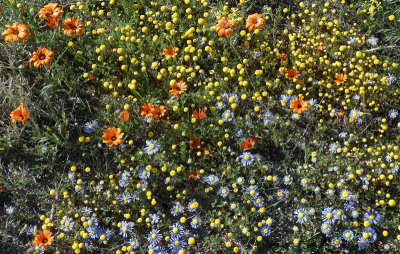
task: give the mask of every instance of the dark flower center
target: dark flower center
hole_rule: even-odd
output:
[[[110,139],[113,141],[114,141],[118,138],[115,136],[114,136]]]
[[[47,237],[46,239],[45,237],[43,240],[43,243],[47,243],[48,241]]]
[[[39,57],[40,60],[43,60],[47,57],[43,54],[41,54]]]

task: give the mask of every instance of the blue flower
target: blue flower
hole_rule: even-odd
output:
[[[82,210],[81,209],[83,215],[87,216],[91,214],[92,210],[92,209],[87,207],[83,207]]]
[[[234,116],[234,113],[229,110],[227,110],[223,113],[222,118],[222,120],[225,122],[231,122]]]
[[[140,246],[139,243],[138,239],[136,238],[131,238],[129,241],[130,246],[134,249],[136,249]]]
[[[229,188],[227,187],[221,187],[219,190],[219,195],[225,198],[227,195],[228,197],[229,192]]]
[[[354,233],[350,230],[345,230],[342,235],[344,240],[347,241],[352,241],[354,237]]]
[[[268,124],[272,123],[272,122],[274,119],[274,117],[272,113],[267,111],[267,112],[262,115],[262,120],[263,118],[264,125],[268,125]]]
[[[120,233],[118,233],[124,237],[127,237],[129,232],[132,232],[133,228],[133,224],[132,222],[122,221],[121,224],[120,229]]]
[[[281,200],[287,198],[289,194],[289,191],[286,189],[279,189],[277,192],[278,199]]]
[[[239,138],[243,136],[243,130],[242,129],[238,129],[235,133],[236,137],[238,137]]]
[[[182,206],[179,204],[175,204],[171,209],[171,214],[176,217],[177,216],[179,216],[182,212]]]
[[[197,227],[201,226],[201,222],[202,222],[201,218],[197,216],[196,216],[194,217],[193,217],[190,224],[192,228],[199,228]]]
[[[29,225],[26,230],[26,234],[29,235],[34,235],[35,227],[34,225]]]
[[[124,178],[122,176],[119,182],[119,185],[124,188],[128,187],[130,183],[129,178]]]
[[[98,124],[96,120],[91,120],[93,121],[90,121],[86,123],[85,122],[84,129],[85,132],[90,134],[91,133],[98,127]]]
[[[321,230],[324,235],[327,236],[331,236],[332,234],[332,228],[329,224],[325,223],[324,222],[321,226]]]
[[[389,243],[385,243],[387,244],[384,244],[384,250],[387,251],[391,249],[391,245]]]
[[[159,222],[160,218],[159,218],[158,214],[150,214],[150,223],[153,224],[157,224]]]
[[[199,36],[196,40],[199,45],[204,45],[205,43],[205,41],[201,40],[204,38],[200,36],[200,38]]]
[[[236,183],[240,185],[244,184],[245,183],[245,179],[243,177],[239,177],[236,179]]]
[[[239,156],[241,160],[241,164],[244,166],[248,166],[252,164],[254,161],[254,157],[251,153],[247,152],[245,152],[240,156]]]
[[[267,236],[270,234],[270,230],[268,225],[264,225],[266,226],[262,227],[260,231],[262,236],[266,237]]]
[[[12,215],[15,211],[16,207],[14,206],[8,206],[10,207],[6,208],[6,212],[8,215]]]
[[[210,175],[206,177],[205,178],[204,180],[210,185],[213,185],[219,181],[219,178],[217,176],[213,175]]]
[[[156,229],[152,229],[149,234],[147,238],[149,242],[151,245],[155,245],[159,243],[160,242],[162,238],[162,233],[161,235],[160,230]]]
[[[183,239],[171,237],[170,242],[168,245],[168,247],[173,253],[177,253],[181,250],[185,249],[186,245],[187,245],[186,241],[181,240]]]
[[[75,175],[75,173],[74,172],[70,172],[68,175],[68,181],[72,183],[74,183]]]
[[[61,225],[61,229],[66,232],[71,231],[75,223],[72,218],[68,217],[63,219],[63,223]]]
[[[159,151],[160,146],[159,142],[155,140],[149,140],[147,141],[146,142],[146,146],[144,150],[146,150],[144,151],[150,155],[155,153]]]
[[[398,115],[398,111],[394,109],[390,109],[392,110],[389,110],[388,115],[391,119],[393,119],[397,117]]]
[[[387,77],[386,78],[388,82],[390,85],[395,83],[397,80],[395,75],[389,73]]]
[[[378,43],[379,39],[375,37],[370,37],[372,38],[369,38],[367,42],[368,42],[368,44],[372,46],[376,46]]]
[[[142,179],[148,179],[150,176],[151,172],[146,169],[147,168],[143,168],[139,170],[138,175],[139,173],[139,178]]]
[[[379,220],[378,222],[378,218],[379,214],[374,210],[372,209],[368,211],[364,214],[364,218],[370,222],[372,224],[378,224]]]
[[[339,132],[339,137],[344,139],[345,138],[347,137],[347,132],[341,132],[340,134]]]
[[[345,189],[343,190],[342,190],[340,194],[340,198],[343,200],[350,200],[352,195],[350,191],[346,189]]]
[[[122,203],[120,204],[125,205],[131,202],[132,200],[130,193],[126,192],[122,193],[118,198],[118,200]]]
[[[320,188],[321,187],[318,186],[314,187],[314,192],[315,194],[319,194],[320,192]]]
[[[238,202],[231,202],[229,206],[230,210],[234,211],[238,209],[239,205]]]
[[[291,185],[293,181],[293,178],[289,175],[285,175],[287,176],[283,177],[283,184],[287,185]]]
[[[333,213],[334,213],[333,209],[332,207],[329,207],[325,208],[322,212],[322,218],[323,222],[328,224],[332,224],[334,223],[336,219]]]
[[[296,223],[298,223],[302,224],[306,222],[307,220],[307,211],[304,209],[302,208],[297,210],[293,213],[297,216],[297,220]]]
[[[334,238],[333,238],[331,242],[332,246],[336,247],[336,248],[340,247],[341,243],[342,243],[340,238],[336,237]]]
[[[349,37],[348,42],[347,40],[348,45],[353,45],[357,40],[357,38],[355,37]]]
[[[362,249],[363,249],[369,246],[369,242],[368,239],[366,239],[362,237],[361,236],[358,240],[358,246]]]
[[[218,101],[216,104],[216,108],[218,109],[222,109],[225,108],[225,102],[221,101]]]
[[[39,245],[35,245],[33,249],[33,254],[43,254],[44,252],[44,251],[43,247]]]
[[[334,154],[336,154],[338,150],[339,149],[341,148],[340,144],[336,142],[329,145],[329,151]]]
[[[301,186],[303,187],[307,187],[309,182],[310,181],[306,178],[302,178],[301,181]]]

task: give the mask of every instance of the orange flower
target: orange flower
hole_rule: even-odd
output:
[[[197,149],[199,146],[201,141],[200,140],[198,137],[193,137],[195,136],[191,137],[190,138],[190,148],[193,149]]]
[[[14,24],[12,25],[6,25],[6,26],[8,29],[3,32],[2,35],[6,35],[5,40],[7,42],[15,41],[17,40],[21,42],[27,41],[26,40],[26,36],[27,38],[30,34],[25,30],[28,30],[29,28],[27,25],[23,24],[12,23]]]
[[[338,84],[344,83],[347,79],[347,75],[346,74],[342,75],[344,74],[340,74],[336,76],[335,82]]]
[[[27,111],[23,103],[21,103],[19,107],[15,110],[11,112],[10,117],[11,115],[12,122],[14,125],[15,121],[20,121],[24,124],[27,119],[29,119],[28,115],[30,114],[30,111]]]
[[[242,147],[244,151],[250,150],[254,148],[255,142],[255,141],[252,137],[250,140],[246,138],[246,139],[243,140]]]
[[[200,179],[200,174],[198,169],[195,170],[197,171],[189,171],[189,179],[193,178],[196,179]]]
[[[286,77],[290,80],[291,80],[300,76],[300,72],[298,70],[290,69],[287,73]]]
[[[264,18],[263,19],[262,14],[261,14],[256,13],[249,16],[248,17],[246,21],[246,28],[250,31],[255,29],[259,29],[263,27],[266,22]]]
[[[203,148],[204,154],[205,155],[207,155],[207,152],[209,156],[212,157],[214,156],[213,153],[211,153],[207,147],[205,147]]]
[[[175,57],[177,54],[176,48],[172,47],[168,47],[164,49],[163,55],[171,57]]]
[[[63,29],[64,33],[65,34],[72,37],[72,39],[75,35],[76,34],[80,35],[84,32],[83,31],[84,24],[78,23],[80,22],[80,18],[75,19],[75,17],[71,17],[73,18],[69,18],[64,21]]]
[[[59,3],[50,3],[45,6],[39,12],[39,18],[41,18],[46,21],[46,23],[50,28],[54,28],[57,27],[60,17],[63,13],[63,12],[62,8],[57,4]]]
[[[337,113],[337,118],[345,116],[344,115],[344,109],[340,109],[338,115]]]
[[[320,44],[317,48],[320,53],[323,53],[324,51],[324,47],[321,45]]]
[[[283,54],[279,54],[280,61],[281,60],[286,60],[287,58],[287,54],[285,53],[281,53]]]
[[[52,61],[52,57],[54,54],[55,53],[46,48],[40,48],[35,52],[34,51],[33,56],[30,60],[30,62],[34,62],[34,66],[39,69],[40,65],[43,65],[47,67],[50,67],[50,62]]]
[[[54,237],[52,236],[52,232],[48,230],[43,230],[45,231],[40,231],[35,237],[33,243],[36,245],[42,246],[44,250],[46,250],[46,246],[51,244],[54,240]]]
[[[229,36],[233,34],[233,32],[232,27],[236,27],[236,25],[234,22],[233,24],[231,23],[229,18],[221,18],[223,19],[219,20],[217,27],[218,36]]]
[[[166,110],[164,105],[160,105],[162,106],[155,106],[153,113],[153,116],[152,117],[156,119],[161,118],[161,119],[165,117]]]
[[[125,110],[122,112],[121,112],[120,116],[120,120],[124,121],[125,122],[129,120],[130,116],[129,111]]]
[[[179,98],[180,94],[182,94],[187,90],[187,86],[185,82],[181,80],[176,83],[176,84],[171,86],[170,92],[173,96],[174,95]]]
[[[204,108],[200,108],[199,106],[199,111],[197,112],[196,110],[193,114],[193,115],[196,119],[201,120],[205,118],[206,116],[205,110]]]
[[[298,98],[296,99],[291,101],[291,105],[290,106],[293,110],[293,112],[298,112],[296,113],[301,114],[308,111],[307,107],[309,106],[309,102],[308,101],[304,101],[302,98]]]
[[[155,109],[153,105],[150,103],[145,103],[143,107],[142,106],[141,115],[143,115],[149,117],[153,117],[153,113]]]
[[[108,128],[103,134],[103,143],[109,143],[109,145],[110,147],[114,145],[117,146],[123,143],[122,137],[124,136],[124,133],[121,133],[121,130],[122,129],[113,127],[114,128]]]

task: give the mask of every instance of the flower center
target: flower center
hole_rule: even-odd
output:
[[[39,57],[40,60],[43,60],[47,57],[43,54],[41,54]]]

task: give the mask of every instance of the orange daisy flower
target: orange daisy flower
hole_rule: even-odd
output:
[[[114,128],[108,128],[103,134],[103,143],[109,143],[109,145],[110,147],[114,145],[117,146],[123,143],[122,137],[124,136],[124,133],[121,133],[121,130],[122,129],[113,127]]]
[[[22,102],[19,107],[15,110],[11,112],[10,116],[13,124],[17,121],[21,121],[23,125],[27,119],[29,119],[28,115],[30,114],[30,111],[27,111],[27,110]]]
[[[161,119],[165,117],[166,110],[164,105],[160,105],[162,106],[155,106],[153,113],[153,116],[152,117],[156,119],[161,118]]]
[[[261,14],[256,13],[249,16],[248,17],[246,21],[246,27],[249,31],[257,29],[261,29],[264,25],[266,22],[264,18],[263,19],[262,14]]]
[[[46,250],[46,246],[51,245],[51,244],[54,240],[54,237],[52,236],[52,232],[48,230],[43,230],[45,231],[40,231],[35,237],[33,243],[36,245],[42,246],[44,250]]]
[[[340,74],[336,76],[335,82],[338,84],[344,83],[347,79],[347,75],[346,74],[342,75],[344,74]]]
[[[279,55],[280,60],[284,60],[283,61],[287,59],[287,54],[285,53],[281,53],[283,54],[279,54]]]
[[[197,171],[189,171],[189,179],[193,178],[194,179],[200,179],[200,174],[198,169],[195,170]]]
[[[129,120],[130,116],[129,111],[125,110],[122,112],[121,112],[120,116],[120,120],[124,121],[125,122]]]
[[[290,109],[291,107],[293,110],[293,112],[297,112],[299,115],[303,113],[308,111],[307,107],[310,105],[308,101],[306,101],[301,98],[297,98],[297,99],[291,101]]]
[[[142,106],[141,115],[143,115],[149,117],[153,117],[154,114],[153,113],[155,109],[153,105],[150,103],[145,103],[143,107]]]
[[[170,92],[173,96],[174,95],[179,98],[180,94],[183,94],[187,89],[187,87],[186,82],[185,82],[181,80],[176,83],[176,84],[171,86]]]
[[[200,146],[200,142],[201,142],[199,138],[197,137],[193,137],[195,136],[191,137],[190,138],[190,148],[192,149],[196,149]]]
[[[243,140],[242,147],[244,151],[250,150],[254,148],[255,143],[255,139],[251,138],[252,139],[247,139],[247,138]]]
[[[197,120],[201,120],[205,118],[206,116],[205,110],[204,108],[200,108],[199,106],[199,111],[197,112],[196,110],[193,114],[193,115]]]
[[[164,49],[163,55],[167,56],[168,57],[175,57],[177,55],[177,51],[176,48],[172,47],[168,47]]]
[[[28,30],[30,28],[26,25],[24,24],[20,24],[14,23],[11,25],[6,25],[6,26],[8,29],[3,32],[2,35],[6,35],[5,40],[7,42],[15,41],[17,40],[21,42],[27,41],[26,40],[26,36],[27,38],[30,34],[25,30]]]
[[[236,24],[234,23],[232,24],[229,18],[221,18],[223,19],[219,20],[217,27],[218,36],[229,36],[233,34],[233,32],[232,27],[236,27]]]
[[[300,76],[300,71],[293,69],[289,69],[286,75],[286,77],[290,80],[291,80]]]
[[[54,54],[55,53],[46,48],[40,48],[35,52],[34,51],[33,56],[30,60],[30,62],[34,62],[34,66],[39,69],[40,65],[43,65],[47,67],[50,67],[50,62],[52,61],[52,57]]]
[[[74,34],[81,35],[83,32],[83,28],[85,25],[81,23],[78,22],[80,22],[80,18],[75,19],[75,17],[65,19],[63,27],[64,34],[73,38],[76,35]]]
[[[57,4],[59,3],[50,3],[45,6],[39,11],[39,18],[41,18],[46,21],[46,23],[50,28],[54,28],[57,27],[60,17],[63,13],[63,12],[62,8]]]
[[[323,53],[324,51],[324,47],[321,45],[320,44],[317,48],[320,53]]]

